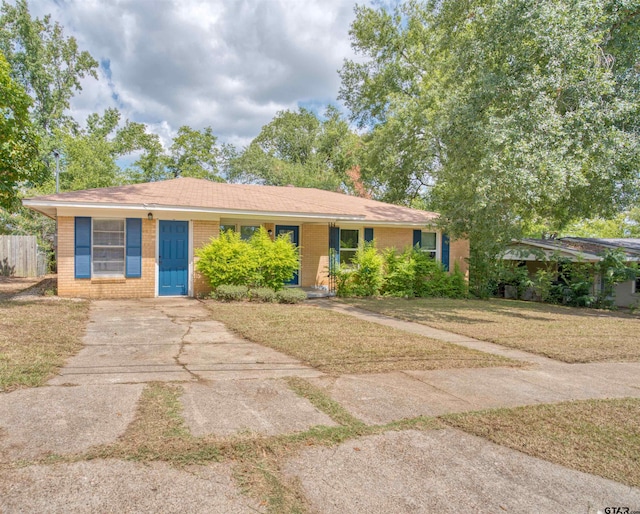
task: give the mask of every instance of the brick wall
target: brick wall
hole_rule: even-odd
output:
[[[75,279],[74,249],[75,233],[74,217],[58,217],[58,295],[64,297],[109,298],[138,298],[155,296],[155,274],[156,222],[142,219],[142,278],[107,278]]]
[[[374,227],[374,239],[376,242],[377,248],[381,250],[392,247],[399,251],[403,251],[407,247],[411,247],[413,244],[413,229],[409,228],[400,228]]]
[[[204,246],[209,242],[211,238],[215,238],[219,236],[219,229],[220,225],[218,221],[207,221],[193,220],[193,237],[194,259],[194,273],[193,288],[195,297],[211,293],[211,288],[207,279],[196,270],[195,265],[198,259],[195,255],[195,250]]]
[[[320,225],[304,224],[301,227],[301,266],[300,285],[303,287],[310,287],[324,285],[328,285],[328,267],[329,229],[327,224]]]

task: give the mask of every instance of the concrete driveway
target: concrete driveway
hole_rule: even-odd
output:
[[[47,386],[0,395],[0,512],[263,512],[264,506],[242,493],[232,478],[231,462],[177,469],[163,463],[145,464],[112,460],[97,460],[55,464],[55,455],[79,454],[95,446],[115,442],[133,421],[141,393],[148,382],[173,382],[182,386],[182,415],[193,436],[213,435],[223,437],[249,432],[268,435],[296,433],[318,425],[332,426],[335,422],[289,388],[283,378],[298,375],[321,386],[354,415],[368,423],[380,423],[405,417],[493,406],[557,401],[575,397],[639,396],[639,370],[635,364],[619,366],[630,380],[617,388],[605,379],[603,370],[586,368],[568,378],[557,363],[536,361],[529,369],[464,370],[364,376],[329,377],[285,355],[240,338],[210,318],[208,308],[193,299],[174,298],[147,300],[93,301],[83,348]],[[300,484],[311,506],[319,512],[457,512],[463,509],[478,512],[594,512],[608,505],[626,505],[640,510],[640,490],[541,461],[452,429],[425,432],[391,432],[350,441],[335,448],[312,447],[289,460],[282,471]]]

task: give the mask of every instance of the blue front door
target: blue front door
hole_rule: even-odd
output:
[[[159,296],[188,295],[188,221],[165,221],[161,220],[159,223],[160,234],[159,245]]]
[[[297,247],[299,246],[299,226],[294,226],[276,225],[275,229],[276,237],[284,234],[288,235],[292,243]],[[293,277],[286,285],[299,285],[299,270],[296,271]]]

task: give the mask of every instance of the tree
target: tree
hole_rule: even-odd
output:
[[[0,208],[7,209],[15,205],[18,187],[38,183],[42,179],[44,168],[38,158],[38,138],[30,121],[28,111],[31,101],[29,97],[21,87],[10,76],[10,66],[0,52]]]
[[[224,156],[223,150],[217,147],[217,138],[213,134],[211,126],[199,131],[187,126],[181,126],[173,141],[166,159],[166,166],[170,175],[177,177],[181,176],[199,178],[215,181],[224,181],[221,175],[221,162]]]
[[[258,182],[268,185],[311,187],[330,190],[341,190],[366,194],[366,187],[362,185],[358,163],[358,152],[361,145],[359,136],[353,132],[335,107],[330,106],[326,111],[322,120],[309,110],[301,108],[297,111],[279,111],[272,121],[263,127],[260,133],[241,154],[231,161],[230,181]]]
[[[366,171],[376,177],[388,200],[402,202],[416,196],[428,197],[432,205],[440,211],[451,235],[470,235],[475,249],[490,253],[532,223],[544,223],[551,229],[559,229],[573,219],[602,215],[609,216],[636,202],[640,194],[640,112],[640,76],[637,71],[637,48],[640,41],[640,4],[623,0],[452,0],[405,3],[391,12],[358,6],[351,32],[353,47],[365,56],[363,61],[347,61],[341,71],[342,97],[361,126],[372,129],[367,144]]]
[[[13,76],[33,99],[32,121],[44,133],[49,133],[54,129],[73,121],[65,114],[75,93],[82,90],[80,80],[86,76],[97,78],[96,70],[99,64],[88,52],[79,50],[75,38],[64,36],[62,27],[59,23],[51,21],[50,14],[41,19],[31,17],[26,0],[17,0],[14,6],[4,1],[0,10],[0,49],[5,55],[12,69]]]
[[[118,159],[141,150],[145,152],[136,163],[146,158],[150,148],[154,150],[150,143],[158,143],[157,136],[146,133],[144,124],[127,122],[120,128],[121,114],[117,109],[108,108],[101,117],[97,112],[87,117],[86,128],[61,134],[64,173],[61,174],[61,190],[75,190],[113,186],[122,184],[126,178],[117,162]]]

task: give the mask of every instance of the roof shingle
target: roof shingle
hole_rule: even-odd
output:
[[[289,215],[306,214],[336,218],[356,218],[364,221],[387,222],[428,223],[439,217],[434,213],[319,189],[307,188],[218,183],[195,178],[179,178],[163,181],[70,192],[38,197],[27,200],[25,204],[33,208],[43,204],[73,205],[78,204],[103,206],[107,204],[122,206],[169,207],[227,211],[248,212],[257,214],[280,213]]]

